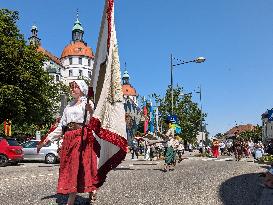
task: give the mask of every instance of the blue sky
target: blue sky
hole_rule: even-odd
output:
[[[241,0],[168,0],[115,0],[115,11],[116,28],[119,45],[120,57],[122,70],[124,70],[124,63],[127,62],[127,69],[131,77],[131,83],[142,97],[155,92],[163,95],[170,81],[170,58],[171,52],[175,58],[188,61],[202,55],[208,60],[204,63],[200,64],[193,63],[179,66],[174,69],[174,83],[184,87],[185,92],[193,92],[200,84],[202,88],[202,103],[204,112],[209,113],[206,120],[208,130],[212,135],[217,133],[226,131],[236,124],[261,124],[261,114],[268,109],[272,108],[272,95],[273,82],[271,78],[273,66],[273,1]],[[79,0],[75,1],[55,0],[12,0],[1,0],[1,7],[19,11],[20,15],[18,26],[27,39],[30,34],[30,29],[33,24],[37,25],[43,47],[59,57],[63,49],[71,39],[71,32],[76,16],[76,10],[79,9],[80,20],[85,31],[84,39],[95,52],[104,1],[102,0]],[[195,102],[200,101],[197,94],[192,97]]]

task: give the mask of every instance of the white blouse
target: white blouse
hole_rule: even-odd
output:
[[[85,106],[87,102],[87,98],[85,97],[81,97],[81,102],[80,104],[76,104],[76,101],[73,101],[68,104],[64,110],[61,120],[56,129],[48,135],[47,139],[51,141],[52,141],[56,140],[62,136],[63,127],[66,126],[67,126],[68,123],[72,122],[79,123],[83,123],[84,119],[85,110]],[[86,124],[88,124],[88,123],[90,119],[90,114],[88,111],[87,114]],[[91,106],[94,110],[94,105],[92,101],[90,101]]]

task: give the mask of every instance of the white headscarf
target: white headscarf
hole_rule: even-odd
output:
[[[79,87],[81,91],[84,95],[85,96],[87,96],[88,91],[88,87],[84,80],[74,80]]]

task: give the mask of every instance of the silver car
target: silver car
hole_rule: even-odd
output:
[[[24,160],[46,161],[45,162],[45,163],[52,164],[56,163],[59,159],[58,151],[59,145],[59,143],[57,142],[51,143],[53,142],[49,142],[46,146],[42,147],[38,155],[37,152],[37,146],[39,142],[39,140],[31,140],[22,144],[24,156]]]

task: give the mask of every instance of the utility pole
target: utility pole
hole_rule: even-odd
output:
[[[171,62],[170,60],[171,64],[170,66],[171,70],[171,106],[172,112],[171,112],[173,116],[173,58],[171,53]]]
[[[203,123],[202,108],[202,95],[201,84],[199,87],[199,91],[195,92],[198,93],[199,93],[200,107],[201,114],[200,117],[200,128],[202,143],[202,153],[204,153],[204,142],[203,129],[203,125],[202,121]]]

